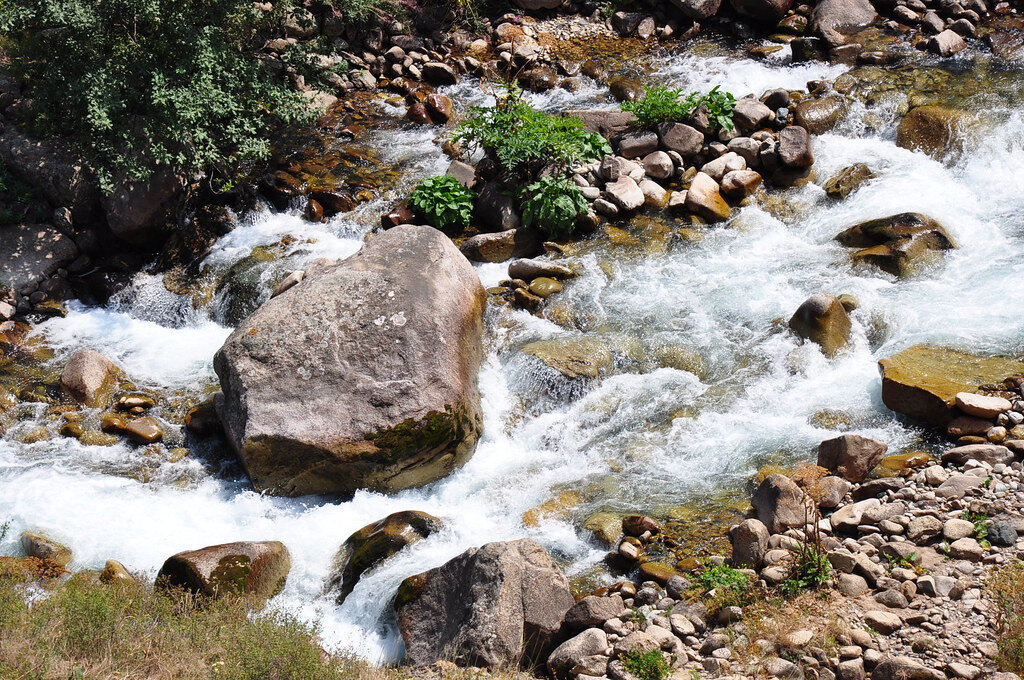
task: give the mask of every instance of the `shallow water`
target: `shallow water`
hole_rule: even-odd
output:
[[[894,107],[871,110],[877,120],[868,128],[857,107],[841,128],[815,140],[816,182],[788,192],[782,220],[757,205],[742,209],[729,226],[706,230],[703,239],[642,257],[598,244],[580,259],[586,272],[553,301],[574,310],[587,332],[618,350],[615,374],[582,390],[567,390],[558,377],[515,351],[525,342],[571,334],[551,322],[497,306],[488,310],[488,357],[480,375],[486,428],[476,454],[462,470],[435,484],[389,497],[362,492],[349,502],[264,497],[254,493],[223,451],[203,451],[172,464],[122,444],[100,448],[61,438],[24,445],[19,436],[38,423],[29,418],[0,438],[0,517],[13,520],[2,552],[11,551],[22,528],[40,528],[74,547],[77,567],[98,568],[111,557],[153,577],[164,559],[176,551],[236,540],[284,540],[294,559],[286,589],[271,602],[320,624],[325,642],[378,661],[395,658],[401,650],[387,613],[389,596],[401,580],[484,542],[531,536],[551,550],[573,576],[584,574],[604,556],[576,528],[587,514],[600,509],[662,511],[735,488],[763,463],[804,459],[832,431],[812,423],[822,410],[841,413],[853,431],[887,440],[892,452],[922,445],[922,432],[894,417],[880,402],[877,360],[914,343],[931,340],[981,351],[1020,354],[1024,338],[1024,194],[1024,114],[1008,110],[966,157],[950,167],[894,146]],[[37,331],[57,350],[56,365],[80,347],[94,348],[119,362],[139,386],[198,400],[216,384],[210,359],[231,330],[218,323],[221,300],[196,308],[189,298],[167,292],[159,276],[140,273],[132,290],[103,310],[72,304],[67,318],[47,321]],[[295,269],[318,257],[342,258],[356,251],[388,201],[388,196],[323,225],[305,223],[297,212],[255,212],[220,242],[204,264],[221,273],[258,246],[275,244],[288,234],[299,239],[287,247],[286,263]],[[945,224],[959,244],[936,269],[907,280],[849,266],[848,253],[831,238],[855,222],[903,211],[922,211]],[[321,592],[335,552],[351,532],[392,512],[412,508],[443,517],[447,528],[366,574],[341,607]],[[843,68],[817,64],[787,67],[784,54],[769,62],[714,56],[662,55],[652,79],[692,90],[718,84],[738,95],[836,77]],[[857,295],[853,346],[833,361],[778,328],[805,298],[819,291]],[[386,161],[408,168],[398,191],[447,167],[433,128],[381,133],[375,143]],[[832,202],[820,187],[834,172],[854,162],[866,162],[880,176],[843,203]],[[567,514],[525,527],[521,514],[565,489],[580,491],[582,502]],[[553,110],[611,104],[598,87],[535,97],[537,104]],[[651,357],[666,346],[695,350],[708,365],[704,377],[659,365]],[[486,103],[487,98],[473,82],[446,90],[462,105]],[[477,268],[486,286],[504,278],[504,265],[482,265]]]

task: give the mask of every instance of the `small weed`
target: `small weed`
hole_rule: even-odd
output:
[[[812,543],[803,543],[797,550],[796,559],[789,578],[780,585],[781,590],[788,595],[794,595],[805,590],[817,588],[830,580],[832,571],[831,565],[825,552],[820,548]]]
[[[681,121],[701,106],[705,107],[712,128],[733,129],[732,113],[735,106],[735,99],[732,94],[721,91],[717,85],[704,96],[697,92],[692,92],[684,95],[683,90],[657,86],[646,88],[644,96],[636,101],[623,102],[621,106],[622,110],[632,112],[641,127],[652,127],[660,123]]]
[[[657,650],[642,652],[638,650],[633,650],[623,654],[620,658],[625,669],[640,680],[664,680],[671,672],[671,668],[661,651]]]
[[[989,516],[983,513],[977,513],[969,511],[963,513],[962,518],[974,525],[974,536],[983,548],[988,549],[991,545],[987,538],[989,534],[989,530],[988,526]]]
[[[642,625],[646,623],[647,619],[645,615],[641,610],[637,609],[631,609],[626,617],[627,621],[630,621],[638,625]]]
[[[713,565],[702,572],[697,578],[698,583],[706,590],[719,589],[725,589],[743,591],[750,587],[750,578],[742,572],[726,565]]]

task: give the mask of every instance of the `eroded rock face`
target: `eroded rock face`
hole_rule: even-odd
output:
[[[215,597],[229,595],[250,595],[264,599],[272,597],[282,589],[291,566],[290,555],[286,547],[278,541],[262,542],[238,542],[205,547],[197,550],[181,552],[169,558],[162,566],[157,576],[157,583]]]
[[[467,551],[441,566],[405,580],[399,588],[395,603],[398,623],[406,648],[406,661],[414,665],[428,665],[441,660],[452,661],[460,666],[501,667],[517,666],[532,667],[547,660],[566,612],[575,604],[567,580],[544,549],[531,538],[516,541],[491,543]]]
[[[402,225],[372,238],[359,253],[339,263],[308,269],[302,282],[264,304],[237,328],[213,360],[225,395],[218,402],[218,414],[256,489],[282,495],[328,494],[349,497],[360,487],[388,492],[421,485],[444,477],[471,457],[482,427],[477,377],[482,356],[482,316],[486,295],[473,268],[442,233],[429,227]]]
[[[340,605],[353,590],[361,575],[367,570],[377,565],[406,547],[423,539],[442,528],[443,524],[439,518],[420,511],[401,511],[390,515],[379,521],[368,525],[353,533],[343,544],[335,558],[336,571],[329,584],[329,589],[339,591],[337,601]]]
[[[923,344],[913,346],[879,362],[882,378],[882,399],[886,406],[894,411],[917,418],[943,428],[953,417],[956,395],[961,392],[975,392],[983,384],[999,384],[1009,376],[1024,374],[1024,363],[1001,357],[983,357],[952,349]]]

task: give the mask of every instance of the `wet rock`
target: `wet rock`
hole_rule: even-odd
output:
[[[605,673],[608,661],[607,651],[610,646],[605,632],[599,628],[590,628],[558,646],[547,660],[547,670],[555,680],[568,680],[578,675],[585,670],[589,672],[583,674],[601,677]]]
[[[570,110],[565,112],[565,115],[581,118],[586,129],[591,132],[600,134],[608,138],[624,131],[636,122],[634,114],[630,112],[618,110]]]
[[[124,565],[115,560],[108,560],[99,576],[99,581],[107,585],[124,584],[138,585],[137,579],[128,572]]]
[[[398,623],[406,648],[406,661],[413,665],[426,665],[443,660],[462,666],[491,667],[532,666],[546,661],[566,613],[575,604],[567,580],[544,549],[531,539],[494,543],[471,549],[441,566],[404,580],[394,600]]]
[[[214,597],[233,595],[249,595],[262,599],[268,599],[280,592],[284,585],[291,566],[290,553],[282,543],[275,541],[261,542],[239,542],[210,546],[196,550],[177,553],[165,561],[157,576],[157,584],[166,587],[178,587],[185,590]]]
[[[823,134],[833,129],[842,119],[848,111],[848,102],[841,96],[830,96],[818,99],[808,99],[800,102],[795,108],[793,113],[795,122],[812,134],[817,135]]]
[[[508,265],[508,274],[510,278],[528,281],[541,277],[560,279],[574,277],[575,273],[568,267],[553,261],[538,259],[516,259]]]
[[[827,195],[836,199],[845,199],[865,183],[876,176],[868,166],[862,163],[857,163],[841,170],[827,181],[824,187]]]
[[[482,311],[487,297],[474,270],[446,236],[433,228],[404,225],[373,236],[357,254],[337,264],[318,268],[286,295],[269,300],[237,328],[213,360],[224,394],[217,407],[226,433],[257,490],[293,496],[317,493],[351,496],[360,487],[387,492],[417,486],[443,477],[471,457],[482,426],[476,377],[482,357]],[[381,349],[402,345],[400,355]]]
[[[635,79],[622,77],[617,77],[611,79],[608,83],[610,93],[615,100],[620,102],[627,101],[634,101],[643,97],[645,91],[645,87],[641,81]]]
[[[66,267],[78,257],[79,251],[74,242],[50,225],[30,224],[0,225],[0,282],[16,290],[35,286],[54,274],[62,267]]]
[[[545,277],[539,277],[530,282],[529,290],[532,294],[545,299],[563,290],[562,284],[556,280]]]
[[[153,417],[148,417],[136,418],[127,422],[123,430],[134,442],[141,444],[150,444],[160,441],[163,437],[163,432],[158,422]]]
[[[943,160],[961,153],[972,138],[976,119],[973,115],[963,110],[931,105],[914,107],[906,114],[897,127],[897,146],[912,150],[919,150],[939,160]]]
[[[718,183],[712,178],[703,172],[698,172],[686,193],[685,209],[713,222],[728,220],[731,215],[731,209],[721,196]]]
[[[421,511],[401,511],[390,515],[379,521],[366,526],[350,535],[334,558],[335,570],[328,583],[329,590],[338,592],[336,600],[341,605],[355,587],[362,574],[386,560],[398,552],[440,530],[444,523],[438,518]]]
[[[458,83],[459,77],[456,71],[449,65],[439,62],[428,62],[422,66],[422,76],[425,81],[433,85],[453,85]]]
[[[799,126],[788,126],[780,130],[778,152],[780,162],[785,166],[793,168],[807,168],[814,164],[814,157],[811,147],[811,140],[807,130]]]
[[[629,536],[640,537],[647,533],[654,534],[662,533],[663,528],[660,523],[650,517],[643,515],[628,515],[622,518],[622,529],[625,534]]]
[[[165,236],[164,229],[185,190],[187,182],[185,178],[168,170],[159,170],[146,180],[130,180],[122,177],[114,182],[114,191],[102,196],[101,203],[105,212],[108,226],[117,237],[135,246],[146,247],[156,246]]]
[[[409,106],[406,112],[405,119],[410,122],[423,125],[431,124],[433,122],[425,105],[421,102],[415,102]]]
[[[816,294],[807,299],[796,311],[789,321],[789,327],[795,334],[818,344],[827,356],[833,356],[849,342],[851,327],[850,319],[842,305],[835,296],[825,294]]]
[[[657,129],[660,142],[668,151],[675,151],[685,158],[699,152],[704,142],[704,134],[687,124],[669,122],[660,124]]]
[[[518,79],[521,86],[533,92],[542,92],[554,89],[558,84],[559,79],[557,74],[553,68],[545,66],[539,66],[534,68],[526,70],[520,74]]]
[[[595,379],[612,367],[612,356],[607,346],[595,339],[584,337],[566,337],[532,342],[522,347],[521,352],[536,357],[547,365],[570,379],[582,378]]]
[[[1024,363],[1000,357],[984,357],[952,349],[923,344],[914,346],[879,362],[882,378],[882,399],[886,406],[894,411],[924,420],[938,427],[945,427],[954,416],[955,397],[958,392],[975,392],[980,385],[1001,383],[1006,377],[1024,373]]]
[[[72,552],[69,548],[40,532],[32,531],[24,531],[19,538],[22,548],[28,556],[48,561],[66,568],[73,558]]]
[[[887,443],[853,434],[846,434],[819,443],[817,465],[837,473],[842,478],[855,483],[859,483],[865,480],[870,472],[881,462],[888,448]]]
[[[772,534],[780,533],[791,527],[802,527],[806,519],[806,512],[804,504],[805,495],[796,484],[786,476],[777,473],[767,476],[752,496],[752,503],[759,519]]]
[[[621,519],[618,514],[607,512],[598,512],[588,517],[583,524],[583,529],[587,531],[598,542],[606,547],[610,548],[616,546],[619,538],[622,536]]]
[[[425,98],[423,103],[430,120],[434,123],[443,125],[447,123],[453,118],[454,112],[454,107],[451,99],[443,95],[432,93]]]
[[[122,370],[100,353],[93,350],[85,349],[76,351],[70,358],[61,375],[61,387],[74,400],[87,406],[95,408],[104,406],[110,399],[119,381],[123,376]]]
[[[956,244],[942,225],[923,215],[916,213],[902,213],[897,215],[870,221],[854,226],[838,235],[835,239],[845,245],[861,248],[850,256],[854,261],[874,266],[895,276],[910,276],[931,263],[944,251],[955,248]]]
[[[767,553],[770,535],[768,529],[761,521],[754,519],[746,519],[730,531],[730,539],[732,543],[732,565],[739,568],[746,567],[758,569],[763,565],[765,553]]]
[[[815,34],[821,36],[829,45],[836,46],[846,44],[848,34],[857,28],[869,25],[876,20],[877,14],[874,8],[868,0],[822,0],[815,7],[811,16],[810,31]]]
[[[536,230],[525,228],[519,228],[493,233],[480,234],[469,238],[460,246],[460,251],[470,260],[476,262],[501,262],[518,257],[528,257],[539,253],[541,249],[541,237]]]

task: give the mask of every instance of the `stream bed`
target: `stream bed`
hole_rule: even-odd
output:
[[[20,530],[39,528],[74,548],[76,568],[99,568],[110,558],[152,577],[169,554],[236,540],[283,540],[294,564],[284,591],[269,604],[318,623],[326,646],[382,662],[400,657],[400,640],[388,615],[391,596],[400,581],[485,542],[530,536],[549,549],[573,579],[596,585],[611,578],[598,568],[606,552],[588,541],[581,522],[595,511],[639,511],[720,529],[746,508],[745,481],[762,466],[808,459],[820,440],[847,431],[888,441],[891,453],[929,448],[925,434],[882,406],[877,361],[915,343],[930,342],[1021,357],[1024,336],[1024,111],[997,98],[985,100],[992,117],[976,144],[958,160],[946,165],[894,144],[901,94],[854,108],[840,127],[814,140],[814,181],[738,210],[729,223],[679,237],[673,224],[634,223],[571,248],[584,273],[548,302],[564,325],[494,304],[487,311],[487,356],[480,377],[486,429],[476,453],[466,466],[441,482],[389,496],[360,492],[349,502],[265,497],[254,492],[223,446],[197,450],[173,462],[164,453],[125,444],[90,445],[51,434],[57,426],[38,403],[0,438],[0,519],[12,522],[1,552],[13,551]],[[142,273],[131,288],[101,309],[71,302],[68,317],[48,320],[33,331],[54,353],[43,362],[57,370],[76,349],[93,348],[118,362],[138,386],[165,395],[157,412],[200,401],[217,387],[211,357],[229,334],[224,296],[213,293],[198,307],[193,296],[169,292],[160,275]],[[383,211],[418,180],[446,170],[436,128],[400,128],[362,139],[403,175],[392,192],[323,224],[305,222],[300,205],[284,212],[267,209],[240,216],[241,226],[221,239],[203,265],[221,276],[260,247],[273,249],[275,258],[255,264],[250,274],[268,282],[319,257],[344,258],[356,251]],[[933,269],[904,280],[849,264],[849,253],[832,237],[860,221],[908,211],[921,212],[943,223],[960,246]],[[838,77],[847,67],[817,63],[790,65],[784,51],[765,61],[691,49],[651,57],[649,80],[691,90],[720,86],[738,96]],[[341,607],[323,591],[336,549],[361,526],[400,510],[422,510],[443,518],[446,528],[367,573]],[[857,296],[852,345],[833,360],[784,330],[784,322],[805,298],[819,292]],[[616,364],[606,377],[580,388],[517,351],[526,342],[566,336],[593,338],[611,348]],[[837,171],[855,162],[867,163],[879,176],[843,202],[828,198],[821,186]],[[613,106],[602,87],[531,95],[536,106],[549,110]],[[443,90],[461,107],[488,102],[478,83],[469,81]],[[506,278],[506,264],[482,264],[476,268],[485,287]],[[1024,65],[1001,64],[1001,82],[1024,88]],[[679,369],[672,356],[700,356],[696,372]]]

